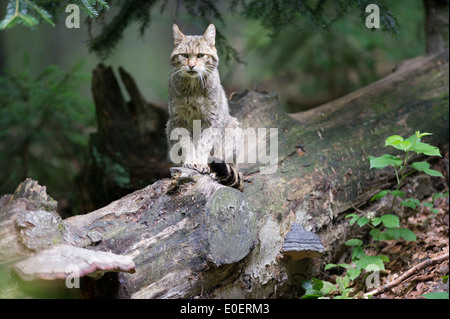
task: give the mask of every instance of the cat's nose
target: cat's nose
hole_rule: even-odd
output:
[[[191,70],[196,66],[194,65],[189,65],[191,64],[188,65]]]

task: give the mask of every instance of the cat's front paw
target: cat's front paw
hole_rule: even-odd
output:
[[[187,162],[189,163],[183,163],[182,167],[191,169],[195,170],[201,174],[209,174],[210,172],[209,166],[205,164],[200,164]]]

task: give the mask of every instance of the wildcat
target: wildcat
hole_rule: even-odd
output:
[[[230,115],[227,98],[221,84],[218,69],[219,58],[215,46],[216,30],[214,24],[210,24],[202,36],[186,35],[179,30],[178,26],[173,24],[174,48],[169,60],[173,68],[168,82],[169,104],[169,119],[166,129],[169,151],[176,141],[169,138],[173,128],[183,128],[189,131],[189,140],[179,141],[184,144],[182,155],[183,167],[194,169],[203,174],[214,173],[216,178],[223,184],[243,191],[243,180],[236,167],[236,158],[239,154],[240,134],[238,120]],[[233,132],[234,141],[225,138],[225,129],[236,129],[226,131]],[[200,121],[200,134],[196,134],[195,121]],[[214,157],[210,157],[214,149]]]

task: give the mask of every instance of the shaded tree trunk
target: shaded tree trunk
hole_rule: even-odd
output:
[[[28,181],[13,195],[4,195],[0,201],[0,262],[8,265],[27,278],[42,278],[43,274],[55,272],[51,264],[36,268],[36,260],[43,252],[58,254],[71,247],[116,254],[113,261],[96,267],[95,271],[125,271],[103,280],[91,281],[80,288],[87,297],[94,291],[104,291],[106,297],[136,298],[258,298],[299,297],[302,293],[300,280],[316,274],[326,262],[335,261],[342,253],[343,243],[355,234],[345,217],[354,206],[361,207],[378,191],[394,184],[395,174],[390,170],[369,171],[368,155],[378,156],[384,153],[383,139],[394,134],[409,136],[417,130],[434,133],[428,141],[440,147],[448,146],[448,51],[436,55],[420,57],[407,61],[393,74],[365,88],[309,111],[290,115],[283,112],[275,94],[255,91],[236,94],[229,100],[232,115],[238,116],[244,127],[278,128],[278,159],[276,173],[260,174],[261,164],[245,164],[241,168],[246,180],[244,192],[220,185],[209,177],[187,169],[172,169],[172,178],[163,179],[91,213],[62,220],[58,217],[51,199],[35,184]],[[295,260],[286,257],[281,250],[285,237],[295,223],[319,235],[326,252],[322,258]],[[119,257],[133,258],[136,271],[132,274],[128,261]]]
[[[424,3],[426,18],[425,22],[426,44],[426,52],[430,54],[436,53],[445,50],[449,48],[449,0],[424,0],[423,3]]]
[[[130,97],[130,101],[126,102],[123,96],[118,82],[111,67],[99,64],[93,73],[92,90],[96,107],[98,132],[90,136],[89,155],[83,175],[78,179],[83,199],[84,212],[88,212],[103,206],[133,191],[140,189],[157,180],[169,176],[169,170],[170,164],[167,159],[165,125],[168,119],[167,111],[157,106],[146,102],[133,79],[123,68],[119,68],[120,77]]]

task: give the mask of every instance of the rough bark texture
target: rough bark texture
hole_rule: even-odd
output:
[[[248,164],[241,167],[246,180],[244,193],[218,184],[208,176],[186,169],[172,169],[172,178],[163,179],[91,213],[62,220],[56,216],[56,206],[43,189],[28,181],[13,195],[6,195],[0,199],[0,263],[11,265],[55,245],[68,245],[131,257],[136,265],[134,274],[121,273],[81,286],[85,296],[133,298],[185,298],[197,297],[258,298],[297,297],[301,295],[300,280],[316,274],[323,262],[338,259],[344,241],[353,236],[353,230],[344,217],[352,205],[363,206],[373,194],[393,183],[394,174],[388,170],[369,171],[368,155],[378,156],[386,152],[383,143],[387,136],[395,134],[409,136],[417,130],[435,133],[426,141],[441,147],[448,144],[448,51],[436,55],[420,57],[406,62],[393,74],[361,90],[307,112],[289,115],[282,111],[275,93],[249,92],[234,95],[229,103],[232,113],[242,121],[244,127],[264,128],[278,128],[278,165],[275,174],[260,174],[260,164]],[[291,260],[280,252],[286,235],[295,222],[319,235],[327,253],[320,259]],[[44,237],[33,235],[25,230],[31,230]],[[46,227],[49,220],[53,227]]]

